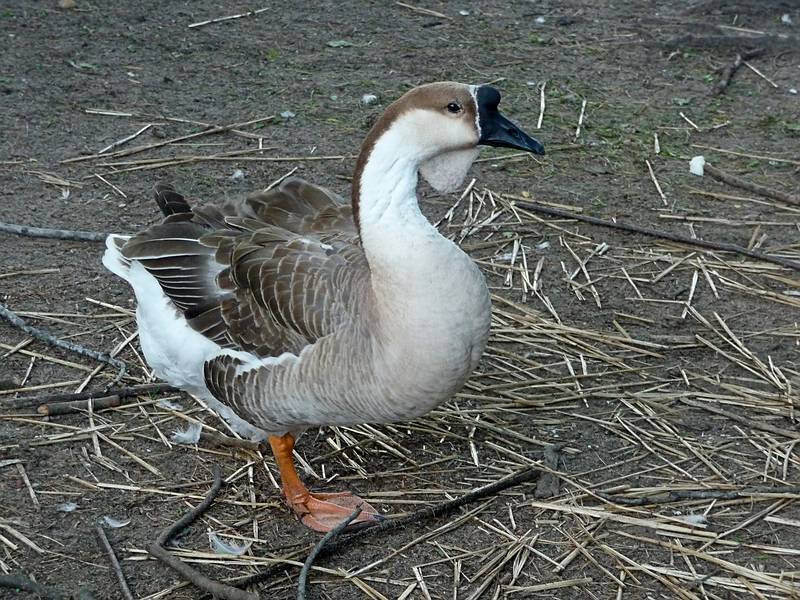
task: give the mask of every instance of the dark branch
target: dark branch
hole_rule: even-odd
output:
[[[731,186],[746,190],[762,196],[774,199],[786,204],[800,206],[800,195],[788,193],[780,190],[776,190],[762,185],[756,184],[726,172],[707,163],[702,167],[706,173],[718,180]]]
[[[149,553],[163,562],[176,571],[198,588],[209,593],[214,597],[224,600],[258,600],[258,595],[212,580],[171,554],[165,547],[171,539],[201,516],[210,507],[222,486],[222,480],[219,467],[214,466],[214,483],[203,501],[173,524],[162,531],[156,540],[148,548]]]
[[[81,589],[76,594],[66,593],[54,588],[47,587],[35,582],[21,574],[11,574],[7,575],[0,575],[0,588],[4,588],[19,591],[28,592],[35,595],[44,600],[93,600],[92,594],[86,590]]]
[[[325,535],[314,547],[308,556],[302,567],[299,578],[297,600],[306,600],[306,592],[308,575],[313,564],[317,557],[328,543],[335,538],[363,511],[359,505],[350,516],[328,532]]]
[[[509,488],[536,480],[540,473],[537,467],[531,466],[514,473],[495,482],[474,490],[452,500],[421,509],[403,517],[387,519],[383,521],[362,523],[351,527],[352,532],[329,543],[322,548],[315,558],[319,558],[344,549],[363,537],[378,535],[392,530],[399,529],[433,518],[440,517],[451,513],[464,506],[495,495]],[[238,587],[243,588],[269,579],[292,567],[285,564],[276,564],[259,573],[236,580],[232,583]]]
[[[714,499],[727,500],[743,498],[751,498],[757,496],[792,495],[800,494],[800,486],[755,486],[736,490],[675,490],[647,497],[630,497],[597,493],[598,496],[609,502],[625,506],[641,506],[665,504],[681,501]]]
[[[167,383],[155,383],[153,384],[144,384],[127,387],[109,389],[101,391],[88,391],[76,393],[65,393],[24,397],[16,399],[5,400],[0,405],[5,408],[22,408],[68,402],[72,402],[91,399],[97,399],[109,395],[125,398],[153,393],[170,392],[180,391]]]
[[[754,259],[780,265],[800,272],[800,262],[755,251],[730,243],[710,241],[681,235],[665,231],[647,228],[632,224],[620,222],[615,222],[545,206],[528,201],[513,199],[515,205],[538,213],[585,222],[594,225],[643,235],[701,248],[729,252],[749,257]]]
[[[92,399],[83,400],[40,405],[37,409],[38,414],[45,416],[56,416],[70,414],[89,409],[90,402],[93,410],[100,410],[121,406],[121,399],[115,395],[108,396]]]
[[[712,91],[712,95],[720,95],[726,90],[735,74],[741,66],[744,61],[760,56],[764,52],[763,48],[756,49],[737,54],[733,62],[726,66],[722,71],[720,79],[715,85]]]
[[[73,342],[59,339],[41,329],[30,325],[24,320],[2,303],[0,303],[0,317],[6,319],[9,323],[31,336],[52,346],[56,347],[111,365],[118,369],[118,373],[110,385],[117,383],[124,375],[127,369],[127,365],[122,361],[109,355],[109,354],[92,350],[84,347]]]
[[[104,242],[108,234],[99,232],[83,231],[76,231],[56,229],[44,228],[0,222],[0,232],[16,234],[22,236],[77,241]]]
[[[126,600],[135,600],[129,588],[125,577],[115,553],[101,525],[96,524],[95,529],[96,535],[101,546],[105,551],[108,557],[121,589],[123,596]]]

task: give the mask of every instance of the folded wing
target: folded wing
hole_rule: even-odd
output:
[[[365,257],[359,244],[350,206],[339,196],[299,179],[287,179],[276,189],[218,206],[193,208],[169,186],[157,187],[157,199],[166,217],[164,221],[133,237],[122,248],[123,257],[139,262],[158,282],[191,327],[223,348],[246,351],[259,358],[276,357],[288,352],[296,355],[305,347],[347,325],[359,311],[360,294],[368,274]]]

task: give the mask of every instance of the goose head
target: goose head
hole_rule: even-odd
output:
[[[471,85],[453,82],[437,82],[416,87],[391,104],[372,128],[364,141],[353,178],[353,201],[357,213],[366,178],[389,182],[401,173],[413,172],[414,182],[419,173],[439,192],[451,192],[458,188],[478,154],[480,146],[508,147],[536,154],[544,154],[544,146],[499,112],[498,108],[501,98],[499,91],[488,85]]]

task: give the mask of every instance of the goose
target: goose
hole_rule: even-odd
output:
[[[299,477],[293,462],[294,443],[304,430],[317,426],[396,422],[421,416],[455,395],[478,364],[488,338],[491,308],[489,292],[480,268],[454,243],[440,234],[420,211],[416,190],[420,174],[440,193],[456,190],[483,145],[513,148],[542,155],[545,147],[497,111],[501,94],[492,86],[439,82],[413,88],[389,106],[367,134],[354,168],[351,202],[326,189],[297,178],[286,179],[276,188],[235,201],[193,207],[168,184],[156,185],[156,199],[165,219],[135,235],[108,235],[103,264],[132,287],[137,303],[136,315],[141,349],[155,375],[201,400],[241,436],[270,444],[278,468],[285,501],[304,526],[327,532],[362,507],[357,523],[381,520],[380,512],[353,493],[311,494]]]

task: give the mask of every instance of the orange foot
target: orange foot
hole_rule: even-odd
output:
[[[376,509],[359,497],[350,493],[313,494],[306,492],[305,498],[297,499],[290,501],[287,493],[287,502],[302,524],[316,531],[327,532],[351,516],[357,507],[361,507],[362,511],[351,523],[348,527],[358,524],[379,521],[384,519]]]
[[[287,503],[301,522],[307,527],[320,532],[328,532],[352,515],[358,506],[363,510],[351,525],[382,520],[383,518],[376,509],[359,497],[350,493],[311,494],[300,479],[295,469],[292,454],[295,439],[288,433],[280,437],[270,436],[269,441],[280,473],[283,492]]]

